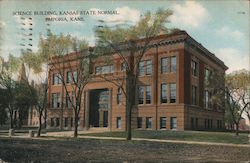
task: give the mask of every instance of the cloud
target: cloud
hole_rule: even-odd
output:
[[[226,37],[226,38],[230,37],[231,38],[240,40],[244,36],[243,33],[238,30],[234,30],[229,28],[229,27],[224,26],[224,27],[221,28],[216,30],[215,32],[216,34],[217,35],[221,37]]]
[[[236,70],[245,69],[249,70],[249,56],[246,54],[242,54],[238,49],[230,48],[221,48],[214,51],[217,53],[215,53],[217,57],[223,61],[229,68],[227,71],[227,73],[229,73]]]
[[[202,25],[203,23],[208,21],[210,17],[206,9],[202,5],[195,1],[187,1],[183,4],[177,4],[173,5],[173,10],[174,14],[170,17],[170,20],[173,24],[178,25],[190,27],[198,27]]]
[[[96,15],[92,16],[96,19],[99,19],[104,20],[111,23],[119,23],[123,22],[136,23],[140,18],[140,11],[136,9],[130,8],[126,6],[122,7],[120,7],[115,9],[114,11],[117,11],[118,14],[111,15]],[[95,8],[91,8],[90,10],[98,12],[99,11],[104,11],[101,9]]]
[[[82,33],[78,32],[73,32],[75,33],[71,33],[69,34],[73,37],[76,37],[80,40],[86,40],[89,44],[89,46],[94,46],[95,44],[95,39],[96,39],[94,35],[88,36],[84,36]]]
[[[6,27],[6,23],[4,21],[0,21],[0,29],[2,29],[5,25]]]

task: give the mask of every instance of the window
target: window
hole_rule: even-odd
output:
[[[60,106],[60,93],[52,93],[52,108],[59,108]]]
[[[71,83],[71,72],[69,71],[67,71],[66,76],[66,83]]]
[[[73,126],[73,117],[71,117],[71,119],[70,124],[72,128]]]
[[[160,128],[162,129],[166,128],[166,117],[160,117]]]
[[[117,128],[119,128],[119,130],[122,126],[122,124],[121,117],[117,117]]]
[[[198,63],[193,60],[192,60],[191,64],[192,74],[194,76],[198,76]]]
[[[194,129],[194,118],[192,116],[191,121],[191,128]]]
[[[68,127],[68,118],[66,117],[64,121],[64,127]]]
[[[138,104],[143,104],[144,102],[144,90],[143,86],[138,86]]]
[[[146,75],[151,75],[152,73],[152,60],[147,60],[146,63]]]
[[[114,71],[114,65],[106,65],[102,66],[99,66],[95,67],[95,74],[102,74],[113,73]]]
[[[117,99],[117,104],[121,104],[122,102],[122,89],[120,88],[118,88]]]
[[[146,117],[146,128],[152,128],[152,117]]]
[[[170,85],[170,103],[175,103],[176,101],[176,85],[177,84],[173,83],[171,84]]]
[[[168,63],[169,65],[169,59],[167,58],[161,58],[161,73],[165,73],[169,72]]]
[[[146,86],[146,104],[150,104],[151,102],[151,86]]]
[[[196,86],[192,86],[192,104],[195,105],[197,104],[197,87]]]
[[[205,129],[212,129],[213,127],[213,123],[212,119],[205,119],[204,123],[205,122],[204,126],[205,124]]]
[[[177,127],[177,118],[175,117],[171,117],[170,120],[170,128],[172,129],[176,129]]]
[[[121,65],[121,71],[126,71],[126,63],[124,61]]]
[[[72,73],[73,77],[74,80],[71,81],[77,82],[78,78],[77,80],[78,74],[77,76],[77,71],[73,71],[73,75]]]
[[[110,65],[110,73],[113,73],[115,69],[114,65],[112,65],[114,64]]]
[[[53,75],[53,82],[52,80],[53,85],[57,85],[62,83],[61,79],[62,81],[62,76],[61,78],[60,74],[56,73],[54,74]]]
[[[74,105],[75,105],[75,92],[73,90],[71,93],[71,106]]]
[[[198,129],[198,118],[196,118],[192,117],[191,120],[191,128],[194,129]]]
[[[209,80],[210,72],[206,67],[205,72],[205,76],[204,74],[205,78],[205,82],[208,82]]]
[[[198,118],[195,118],[195,126],[197,130],[198,128]]]
[[[167,84],[163,83],[162,85],[161,83],[161,103],[167,103]]]
[[[145,74],[144,67],[144,61],[140,61],[139,64],[139,73],[138,71],[139,74],[137,75],[142,76]]]
[[[213,120],[211,119],[209,119],[209,129],[212,129],[213,127]]]
[[[222,120],[217,120],[217,129],[222,129]]]
[[[95,68],[95,74],[101,74],[102,69],[100,68],[102,67],[98,66],[96,67]]]
[[[105,90],[106,91],[102,91],[99,95],[99,104],[98,102],[99,106],[99,109],[108,110],[109,108],[109,91]]]
[[[67,108],[71,108],[71,101],[69,93],[66,93],[66,106]]]
[[[72,71],[74,72],[68,71],[67,70],[66,77],[66,83],[68,83],[77,82],[77,71]]]
[[[171,62],[170,71],[171,72],[176,72],[176,58],[177,57],[174,56],[170,57]]]
[[[51,118],[51,127],[54,127],[55,123],[54,125],[54,118]]]
[[[206,90],[204,92],[204,107],[207,108],[209,107],[209,92],[210,91]]]
[[[142,128],[142,117],[137,117],[137,128]]]
[[[207,119],[204,120],[204,126],[206,130],[207,128]]]
[[[56,118],[56,126],[57,128],[60,124],[60,119],[58,118]]]
[[[109,65],[104,65],[106,66],[102,66],[102,73],[105,74],[112,72],[111,71],[111,66]]]

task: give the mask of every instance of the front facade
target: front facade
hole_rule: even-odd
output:
[[[210,102],[211,94],[206,88],[205,84],[209,74],[213,71],[218,71],[224,73],[227,68],[223,62],[197,42],[184,31],[180,31],[169,35],[161,35],[151,39],[150,49],[145,54],[139,64],[137,88],[136,103],[132,111],[132,129],[173,130],[214,130],[223,128],[224,110],[216,106],[212,106]],[[114,54],[112,61],[114,62],[108,64],[101,58],[97,58],[92,62],[90,67],[94,77],[84,88],[82,102],[82,106],[80,112],[79,129],[100,128],[106,128],[112,131],[121,130],[126,130],[126,124],[125,95],[117,85],[101,77],[104,73],[106,78],[113,80],[119,78],[120,81],[115,81],[122,84],[124,89],[124,81],[121,80],[125,75],[123,61],[119,56]],[[68,99],[73,93],[66,95],[64,87],[58,77],[58,69],[51,68],[49,74],[49,91],[48,126],[50,128],[72,129],[74,113]],[[63,78],[68,84],[65,86],[70,87],[70,78],[68,75],[71,70],[66,66],[58,66],[63,73]],[[72,65],[78,64],[71,60]],[[76,54],[71,54],[72,58]]]

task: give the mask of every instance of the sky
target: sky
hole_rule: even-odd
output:
[[[155,12],[158,8],[169,9],[173,11],[173,15],[169,19],[171,22],[165,25],[170,28],[175,27],[187,31],[189,35],[195,39],[224,62],[230,68],[226,71],[229,73],[235,70],[245,69],[249,70],[250,61],[249,56],[249,36],[249,23],[249,0],[217,0],[207,1],[201,0],[193,1],[183,0],[175,1],[171,0],[167,1],[128,1],[120,1],[116,0],[112,1],[97,1],[63,0],[59,1],[55,0],[46,1],[26,0],[0,0],[0,55],[6,59],[10,53],[16,56],[20,55],[21,49],[29,48],[36,52],[38,48],[39,37],[45,37],[47,27],[55,34],[69,34],[88,41],[91,46],[94,46],[95,41],[94,28],[101,24],[100,20],[104,20],[107,24],[124,23],[134,24],[139,20],[141,15],[148,11]],[[101,13],[97,13],[101,11],[112,11],[108,14]],[[53,19],[62,19],[65,21],[50,21]],[[71,18],[75,19],[79,19],[82,21],[72,21]],[[66,12],[73,14],[71,15],[66,15]],[[28,36],[31,32],[32,36]],[[31,16],[32,20],[29,19]]]

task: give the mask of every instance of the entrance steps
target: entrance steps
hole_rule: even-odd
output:
[[[87,130],[90,131],[94,131],[99,132],[97,131],[101,132],[105,132],[110,131],[110,129],[105,127],[91,127]]]

